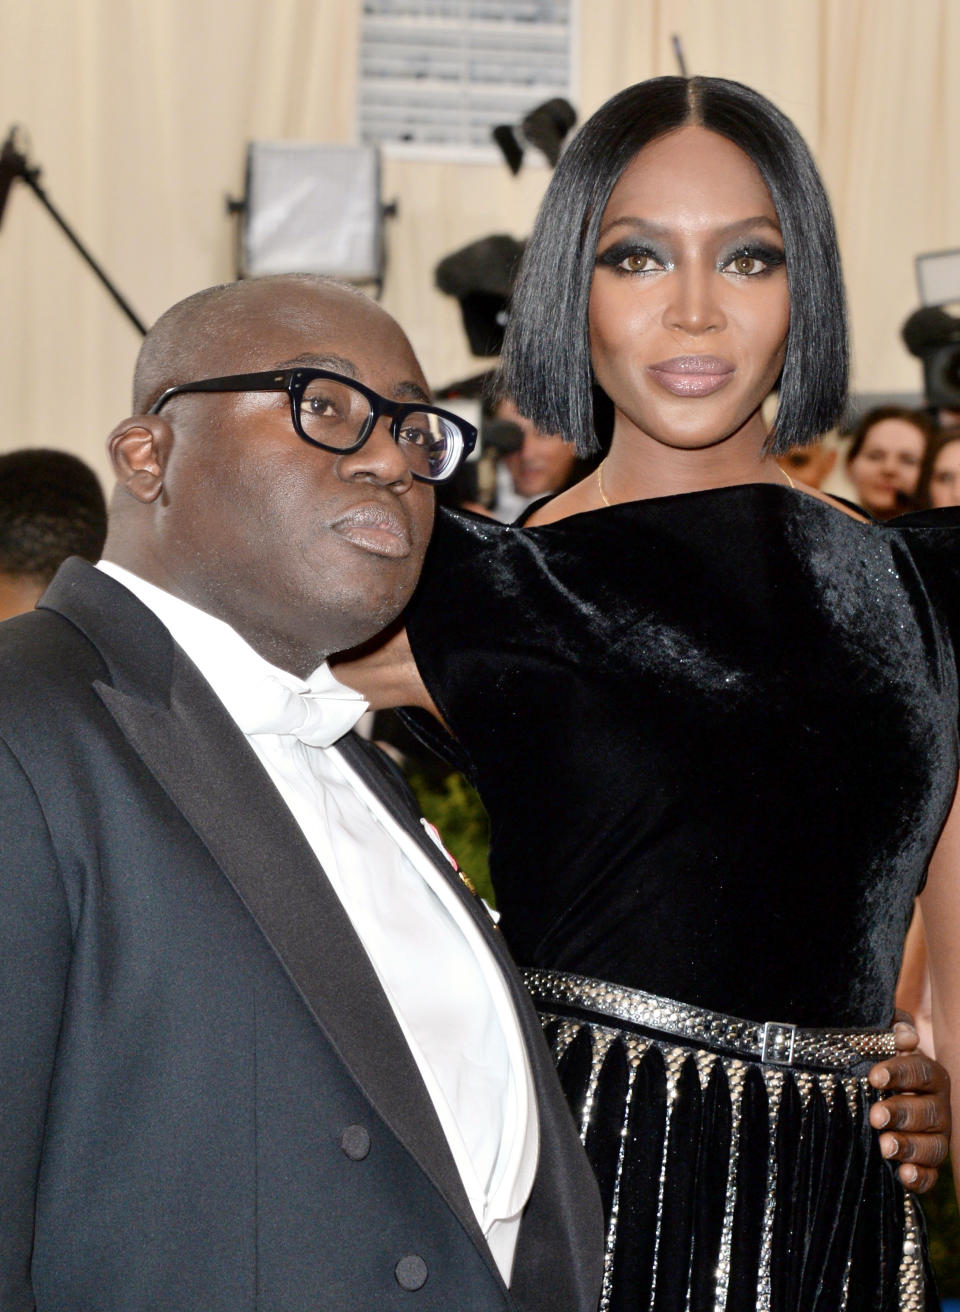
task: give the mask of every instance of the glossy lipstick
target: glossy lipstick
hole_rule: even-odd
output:
[[[687,355],[664,360],[648,367],[648,371],[661,386],[675,395],[682,397],[700,397],[710,395],[731,380],[736,368],[731,362],[720,357],[704,355]]]

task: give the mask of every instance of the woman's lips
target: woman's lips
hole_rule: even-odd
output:
[[[648,366],[648,370],[660,385],[675,395],[685,397],[699,397],[711,394],[731,380],[736,368],[730,361],[715,356],[679,356]]]
[[[408,525],[399,513],[377,502],[365,502],[351,509],[332,524],[333,530],[357,547],[376,555],[397,558],[407,557],[411,549],[411,538]]]

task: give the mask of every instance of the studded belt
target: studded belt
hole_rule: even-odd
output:
[[[758,1022],[729,1016],[653,994],[565,972],[531,969],[523,970],[524,981],[540,1011],[555,1007],[580,1009],[614,1020],[651,1029],[681,1041],[757,1060],[767,1065],[807,1067],[844,1071],[896,1055],[892,1030],[804,1028],[786,1022]]]

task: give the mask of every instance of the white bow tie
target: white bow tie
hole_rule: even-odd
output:
[[[328,747],[353,728],[368,707],[367,701],[357,692],[339,683],[324,663],[300,689],[289,686],[275,675],[265,675],[254,684],[236,692],[235,717],[240,728],[248,735],[271,734],[293,736],[311,746]]]

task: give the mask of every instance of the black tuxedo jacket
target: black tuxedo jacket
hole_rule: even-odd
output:
[[[511,1289],[506,1290],[481,1236],[423,1082],[360,942],[306,841],[246,741],[207,684],[150,611],[111,578],[75,559],[64,566],[34,612],[0,626],[0,1309],[11,1312],[387,1312],[391,1309],[594,1311],[599,1293],[602,1239],[598,1194],[551,1066],[537,1020],[497,933],[412,815],[404,790],[355,737],[344,741],[343,752],[454,886],[485,931],[512,989],[535,1071],[542,1141],[536,1183],[522,1222]]]

